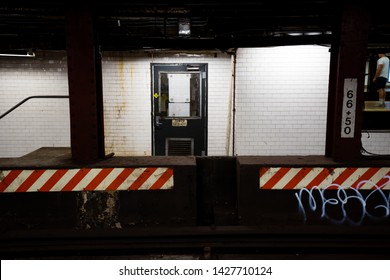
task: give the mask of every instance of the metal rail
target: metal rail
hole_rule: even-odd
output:
[[[296,227],[258,228],[241,226],[235,227],[195,227],[172,227],[144,228],[82,230],[70,229],[51,229],[3,231],[0,235],[0,258],[5,259],[18,259],[25,258],[44,259],[59,258],[63,259],[76,257],[80,259],[94,257],[94,259],[120,258],[133,259],[154,259],[158,256],[163,256],[167,258],[222,259],[337,259],[390,259],[390,249],[389,228],[385,226],[374,226],[368,229],[358,228],[337,228],[324,226],[313,229],[309,226],[300,228]]]
[[[34,98],[69,98],[69,96],[63,95],[37,95],[35,96],[30,96],[24,99],[20,102],[18,103],[7,111],[0,116],[0,120],[1,119],[16,109],[27,101]]]

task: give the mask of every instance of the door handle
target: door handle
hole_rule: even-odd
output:
[[[156,116],[155,119],[155,127],[159,127],[163,125],[163,124],[164,123],[160,122],[161,118],[160,116]]]

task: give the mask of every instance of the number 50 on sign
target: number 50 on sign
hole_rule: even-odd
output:
[[[357,78],[350,78],[348,79],[344,79],[344,91],[343,102],[342,115],[341,134],[341,138],[354,138],[355,118],[356,104],[356,100]]]

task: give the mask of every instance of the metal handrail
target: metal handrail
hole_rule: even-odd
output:
[[[69,98],[69,96],[63,95],[37,95],[35,96],[30,96],[21,101],[0,116],[0,120],[1,119],[13,111],[24,103],[30,99],[37,98]]]

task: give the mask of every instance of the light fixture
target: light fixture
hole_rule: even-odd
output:
[[[5,51],[0,51],[0,56],[7,57],[25,57],[34,58],[35,56],[35,52],[32,50],[7,50]]]
[[[190,19],[188,18],[179,18],[178,27],[178,35],[181,36],[190,36],[191,34],[190,23]]]

